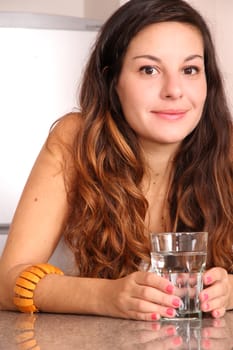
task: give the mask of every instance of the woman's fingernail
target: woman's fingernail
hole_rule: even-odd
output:
[[[175,307],[179,307],[180,305],[180,300],[176,298],[177,299],[173,299],[172,301],[172,305]]]
[[[207,303],[206,302],[203,306],[204,311],[207,311],[209,308],[209,304]]]
[[[220,315],[219,311],[215,310],[214,312],[213,310],[213,317],[218,318]]]
[[[173,316],[175,311],[173,310],[175,309],[169,308],[166,310],[167,315],[172,316]]]
[[[209,298],[207,293],[205,293],[201,295],[201,301],[203,302],[208,300],[208,298]]]
[[[158,320],[159,318],[157,314],[155,313],[154,312],[151,316],[151,319],[154,320]]]
[[[166,291],[169,293],[173,293],[174,287],[172,285],[169,285],[166,287]]]
[[[209,276],[208,275],[205,279],[206,284],[208,284],[212,283],[212,278]]]

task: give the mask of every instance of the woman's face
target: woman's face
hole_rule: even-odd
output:
[[[142,142],[151,142],[155,144],[179,144],[197,125],[201,117],[206,97],[207,89],[204,62],[204,50],[202,36],[196,28],[190,25],[177,22],[162,22],[164,23],[153,24],[145,28],[136,35],[129,44],[123,63],[116,89],[120,100],[125,117],[131,127],[138,135]]]

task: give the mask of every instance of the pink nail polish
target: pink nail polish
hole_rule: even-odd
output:
[[[210,284],[212,282],[212,278],[209,276],[207,276],[205,280],[206,280],[206,284]]]
[[[172,285],[168,285],[166,288],[166,290],[168,293],[172,293],[174,288]]]
[[[215,310],[213,313],[213,315],[216,319],[217,318],[221,315],[220,314],[219,312]]]
[[[153,313],[151,316],[152,321],[153,320],[157,320],[158,318],[156,313]]]
[[[179,307],[180,305],[180,300],[178,299],[173,299],[172,301],[172,305],[175,307]]]
[[[202,293],[201,300],[202,302],[203,300],[203,302],[208,300],[208,295],[209,294],[205,293],[203,295]]]
[[[174,310],[172,308],[168,308],[166,311],[167,315],[172,316],[174,315]]]

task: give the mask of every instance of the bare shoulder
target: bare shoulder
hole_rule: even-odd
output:
[[[61,139],[61,141],[69,143],[72,142],[80,127],[82,122],[81,114],[79,113],[70,113],[65,115],[59,119],[53,124],[49,137],[53,138],[51,139],[57,138]]]
[[[82,123],[82,118],[80,113],[70,113],[65,115],[56,121],[51,128],[49,135],[47,139],[46,144],[47,149],[58,157],[67,157],[71,149],[72,151],[73,144]]]

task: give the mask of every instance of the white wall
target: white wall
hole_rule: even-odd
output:
[[[233,112],[233,0],[226,0],[223,2],[218,0],[216,4],[216,42],[218,53],[219,59],[224,77],[225,78],[226,86],[227,91],[231,105],[231,109]]]
[[[213,35],[217,51],[218,59],[223,76],[224,77],[226,90],[229,102],[232,111],[233,113],[233,44],[232,46],[233,40],[232,38],[233,34],[233,0],[188,0],[188,2],[197,8],[203,15],[206,18]]]

